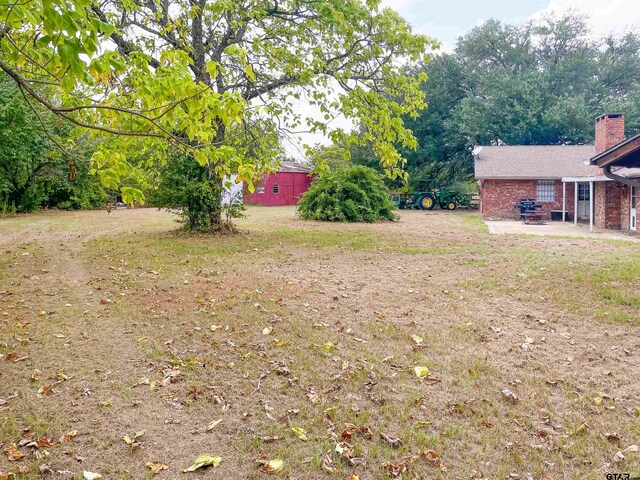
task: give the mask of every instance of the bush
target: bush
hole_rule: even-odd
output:
[[[309,190],[302,196],[298,209],[299,214],[303,219],[340,222],[371,222],[379,220],[392,220],[396,218],[393,205],[390,200],[390,195],[381,175],[370,167],[356,166],[332,172],[313,182]]]
[[[178,153],[174,153],[161,172],[159,185],[155,191],[148,195],[148,201],[150,205],[175,211],[181,215],[185,230],[195,232],[236,232],[233,219],[242,218],[245,207],[238,198],[231,199],[231,203],[223,205],[221,201],[224,185],[217,179],[209,179],[206,168],[199,164],[191,157]],[[219,222],[211,221],[220,218]]]

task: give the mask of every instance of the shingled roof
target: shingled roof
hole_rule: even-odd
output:
[[[601,175],[600,171],[596,165],[584,164],[594,156],[595,150],[594,145],[550,145],[546,146],[483,146],[474,148],[475,179],[542,179],[555,180],[564,177],[587,177]]]
[[[313,169],[313,167],[304,164],[293,162],[282,162],[276,170],[277,172],[294,173],[310,173]]]

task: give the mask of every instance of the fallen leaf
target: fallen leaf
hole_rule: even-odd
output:
[[[283,470],[284,462],[280,459],[273,459],[263,464],[261,469],[264,473],[271,474],[276,474]]]
[[[222,459],[218,456],[214,456],[206,454],[200,454],[194,461],[191,466],[183,470],[183,473],[192,472],[204,467],[211,466],[216,467],[220,464]]]
[[[323,459],[322,468],[325,471],[329,473],[334,474],[336,473],[336,469],[334,466],[332,455],[332,451],[330,449],[325,455]]]
[[[50,395],[52,392],[52,386],[48,384],[46,384],[39,388],[37,395],[38,397],[42,397],[48,395]]]
[[[428,375],[429,374],[429,370],[427,367],[416,366],[414,369],[415,374],[418,378],[422,378]]]
[[[386,434],[383,432],[380,433],[381,438],[392,446],[392,448],[396,449],[402,446],[402,442],[399,438],[395,437],[391,437]]]
[[[68,442],[73,438],[77,436],[77,430],[73,430],[66,433],[61,437],[59,441],[60,443],[64,443]]]
[[[222,420],[223,419],[217,419],[219,420],[215,420],[210,423],[207,428],[207,431],[210,431],[214,429]]]
[[[165,464],[161,462],[150,462],[146,463],[146,467],[150,469],[152,474],[152,475],[156,475],[162,471],[168,469],[168,465]]]
[[[336,443],[335,448],[335,452],[339,454],[340,456],[344,458],[352,464],[354,464],[354,446],[345,441],[340,443]]]
[[[300,427],[292,427],[291,429],[296,435],[300,440],[306,441],[308,440],[305,430]]]
[[[371,440],[373,436],[373,432],[369,426],[358,426],[354,424],[349,423],[345,423],[345,427],[348,431],[343,432],[343,438],[345,437],[345,433],[350,437],[351,435],[350,431],[356,431],[362,434],[365,439]]]
[[[83,471],[83,476],[84,480],[100,480],[103,478],[101,474],[87,471]]]
[[[266,336],[266,335],[270,335],[273,331],[273,327],[271,326],[267,326],[269,327],[265,327],[262,331],[262,334]]]
[[[393,464],[395,463],[388,463],[383,466],[384,469],[388,470],[393,477],[399,477],[406,472],[413,461],[415,457],[411,456],[406,456],[401,459],[399,463]]]
[[[625,458],[625,456],[622,451],[618,451],[615,455],[614,454],[613,461],[617,463],[622,462]]]
[[[595,405],[597,405],[598,406],[602,404],[603,398],[600,396],[593,398]]]
[[[48,448],[53,446],[57,444],[46,437],[42,437],[35,441],[35,443],[37,448],[39,449],[44,448]]]
[[[336,346],[333,342],[329,341],[325,343],[322,348],[326,351],[328,352],[334,349]]]
[[[20,451],[15,443],[11,443],[11,444],[6,445],[3,450],[3,452],[7,457],[9,461],[17,461],[23,458],[25,455]]]
[[[144,436],[145,432],[144,430],[133,433],[133,439],[130,435],[126,435],[123,437],[123,441],[133,448],[136,448],[140,446],[141,442],[137,441]]]
[[[424,339],[418,335],[412,334],[411,336],[412,340],[417,344],[415,345],[421,346],[423,345]]]
[[[505,399],[511,403],[517,403],[519,400],[518,396],[515,393],[508,389],[502,389],[502,394]]]
[[[210,328],[212,332],[216,332],[218,330],[223,329],[223,326],[221,325],[211,325]]]
[[[20,357],[20,356],[18,352],[11,352],[5,355],[5,360],[11,362],[17,362]]]
[[[440,462],[439,455],[435,450],[429,450],[424,450],[423,454],[427,463],[435,467],[439,467],[440,466]]]

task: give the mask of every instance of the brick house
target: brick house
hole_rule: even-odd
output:
[[[487,218],[518,218],[519,212],[515,207],[521,199],[532,198],[542,205],[542,213],[549,219],[555,211],[558,218],[589,222],[591,227],[629,230],[640,233],[640,216],[637,208],[640,173],[640,135],[624,140],[624,114],[607,114],[595,119],[595,145],[501,146],[476,146],[473,151],[475,174],[480,186],[480,211]]]

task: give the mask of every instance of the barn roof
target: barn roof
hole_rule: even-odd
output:
[[[295,162],[282,162],[276,170],[277,172],[292,173],[309,173],[314,169],[311,166]]]
[[[595,150],[594,145],[548,145],[546,146],[489,146],[475,147],[474,152],[475,178],[480,179],[558,179],[564,177],[587,177],[599,175],[600,171],[597,166],[589,164],[589,160],[594,156]]]

